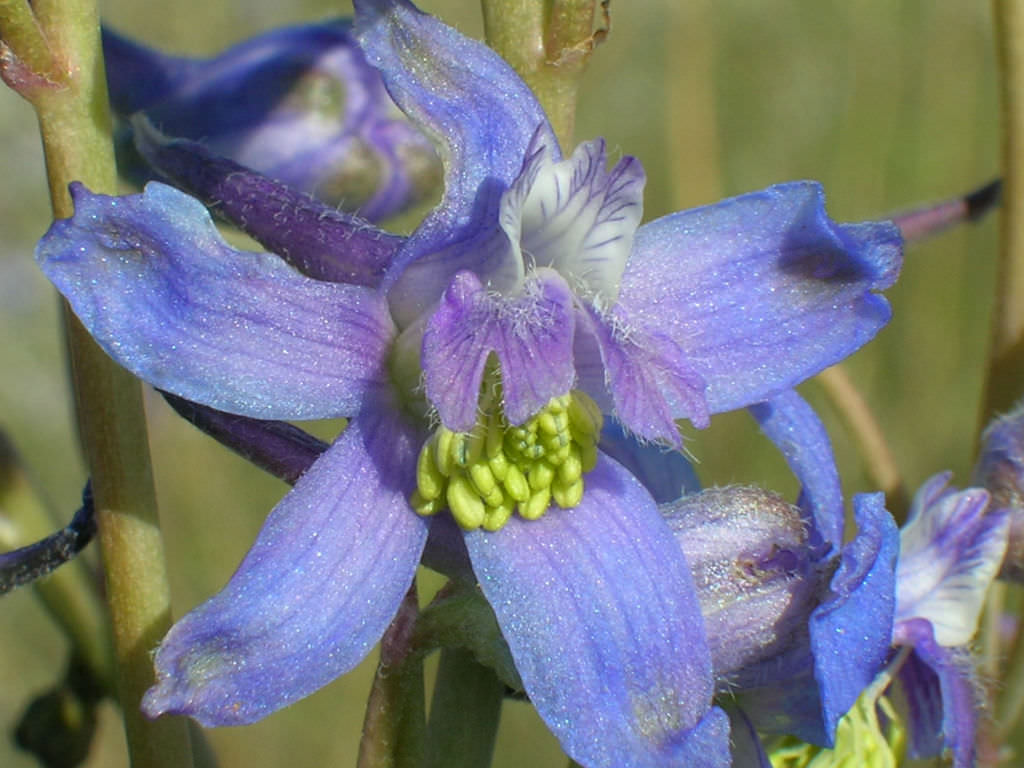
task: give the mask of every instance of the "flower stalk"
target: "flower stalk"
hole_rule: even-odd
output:
[[[137,703],[154,678],[149,653],[170,624],[170,601],[150,463],[140,386],[132,376],[112,362],[97,346],[74,316],[66,311],[67,333],[82,444],[93,479],[96,511],[117,660],[117,693],[123,708],[128,745],[135,768],[191,765],[191,748],[184,720],[165,719],[155,723],[144,720]],[[33,4],[6,1],[0,7],[6,44],[17,58],[19,78],[4,77],[36,108],[42,137],[54,218],[66,218],[74,213],[67,184],[78,179],[97,189],[115,191],[116,180],[97,14],[94,0],[39,0]],[[40,83],[54,79],[47,63],[60,62],[60,87],[40,87]]]

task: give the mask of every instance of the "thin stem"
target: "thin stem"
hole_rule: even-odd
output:
[[[907,509],[907,497],[900,471],[880,425],[869,405],[841,365],[836,365],[825,370],[819,375],[818,380],[854,438],[874,486],[885,493],[889,510],[898,511]]]
[[[1024,380],[1024,0],[994,0],[996,44],[1001,75],[1004,200],[990,352],[980,423],[984,424],[995,413],[1008,409],[1021,395],[1021,384]]]
[[[117,686],[133,768],[176,768],[192,764],[191,748],[184,718],[166,718],[153,722],[144,719],[138,707],[143,693],[154,682],[150,653],[170,625],[170,604],[162,541],[159,531],[140,384],[105,355],[71,313],[65,309],[74,386],[83,447],[91,473],[117,662]],[[37,89],[29,96],[37,112],[42,136],[54,217],[66,218],[74,212],[66,185],[77,179],[96,191],[116,193],[116,180],[97,12],[94,0],[37,0],[32,7],[45,40],[65,66],[65,87]]]
[[[415,581],[404,598],[395,618],[382,639],[380,660],[367,704],[357,764],[357,768],[418,768],[422,757],[425,726],[425,697],[422,656],[413,649],[413,632],[419,612]]]
[[[592,50],[608,31],[606,26],[594,31],[596,0],[482,0],[485,34],[488,45],[504,57],[531,88],[544,108],[559,140],[565,150],[572,146],[578,85]]]

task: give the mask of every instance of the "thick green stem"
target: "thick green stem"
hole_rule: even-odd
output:
[[[154,682],[150,653],[170,625],[170,603],[162,540],[159,529],[140,386],[132,376],[114,364],[92,340],[77,319],[67,312],[68,338],[82,441],[91,474],[117,664],[117,691],[123,709],[131,763],[136,768],[175,768],[192,764],[191,748],[184,718],[164,718],[153,723],[142,717],[139,706],[142,694]],[[62,68],[62,88],[30,88],[21,92],[37,109],[55,218],[67,218],[74,212],[67,188],[70,181],[79,180],[95,191],[116,193],[116,178],[97,12],[94,0],[36,0],[33,6],[41,33]],[[0,29],[8,30],[7,19],[0,19]]]
[[[482,0],[485,35],[488,44],[505,58],[531,88],[544,108],[559,140],[564,149],[570,149],[572,144],[578,86],[591,52],[605,30],[594,32],[596,0]]]
[[[995,413],[1007,410],[1024,392],[1024,263],[1024,0],[995,0],[994,7],[997,52],[1001,73],[1003,168],[1004,180],[1001,237],[991,344],[983,406],[979,421],[984,425]]]

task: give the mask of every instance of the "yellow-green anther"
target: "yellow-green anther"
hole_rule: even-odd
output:
[[[516,464],[509,464],[508,469],[503,485],[510,496],[518,502],[525,502],[530,496],[530,487],[526,477]]]
[[[527,476],[530,487],[535,492],[550,486],[555,476],[555,469],[549,464],[543,461],[539,461],[532,466]]]
[[[482,527],[496,531],[516,512],[525,519],[537,519],[545,514],[553,502],[565,509],[577,506],[582,499],[584,488],[583,476],[596,464],[601,415],[595,403],[582,392],[573,392],[553,399],[533,417],[518,426],[508,424],[501,409],[500,383],[485,381],[477,423],[469,431],[456,433],[442,426],[423,446],[417,464],[417,491],[409,501],[419,513],[432,514],[447,505],[459,525],[467,529]]]
[[[584,486],[582,479],[578,479],[574,482],[570,483],[556,482],[552,487],[552,495],[556,504],[563,509],[573,508],[581,502],[583,496]]]
[[[485,518],[486,509],[484,503],[472,487],[470,481],[463,475],[458,475],[449,481],[446,495],[449,507],[455,520],[462,528],[469,530],[481,527]]]
[[[445,491],[446,479],[437,466],[432,449],[426,447],[420,452],[417,463],[417,492],[424,501],[430,501],[441,498]]]
[[[550,487],[546,487],[533,493],[525,504],[519,504],[518,511],[520,516],[527,520],[535,520],[544,515],[551,500],[551,491]]]

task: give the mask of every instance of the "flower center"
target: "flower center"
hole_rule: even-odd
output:
[[[482,396],[477,423],[470,432],[454,432],[441,426],[422,447],[417,464],[417,488],[409,502],[420,515],[431,515],[447,507],[461,528],[468,530],[482,527],[490,531],[501,529],[515,510],[523,519],[534,520],[544,515],[553,500],[561,508],[577,507],[583,496],[583,475],[595,467],[602,420],[600,410],[591,398],[580,390],[551,399],[541,411],[520,426],[509,425],[500,406],[500,392]]]

